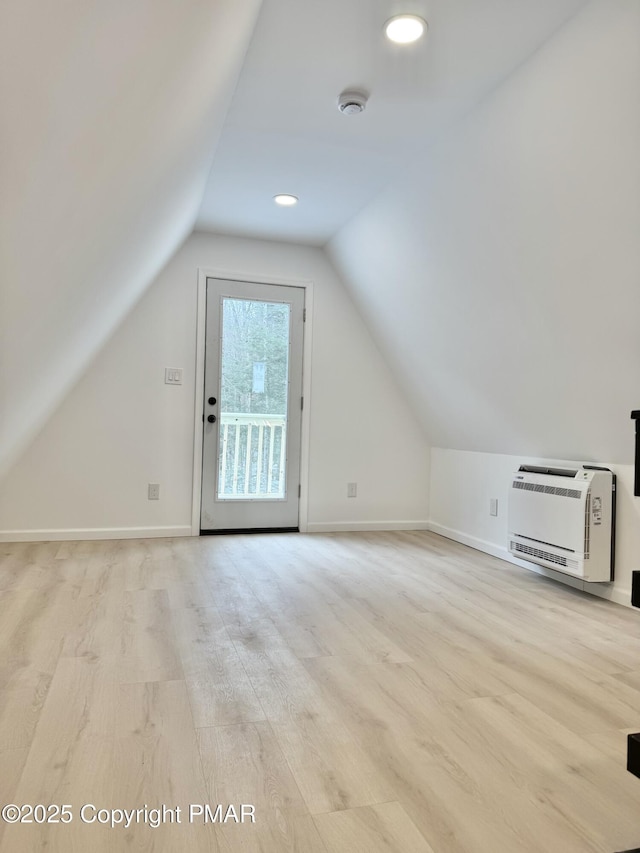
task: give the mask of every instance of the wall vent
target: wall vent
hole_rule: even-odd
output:
[[[513,488],[560,496],[579,499],[583,493],[578,490],[537,483],[527,482],[519,480],[514,480],[512,484]]]
[[[574,560],[537,548],[525,545],[519,542],[511,541],[511,551],[546,561],[565,568],[578,568],[578,562]]]

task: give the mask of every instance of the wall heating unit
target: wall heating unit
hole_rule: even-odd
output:
[[[510,553],[516,557],[572,576],[587,582],[609,582],[613,580],[614,564],[616,477],[610,470],[603,467],[584,465],[574,468],[555,468],[527,465],[523,465],[513,474],[509,496],[508,520]]]

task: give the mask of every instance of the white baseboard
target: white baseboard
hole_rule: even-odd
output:
[[[418,530],[429,530],[428,522],[424,521],[374,521],[370,522],[309,522],[307,526],[307,533],[352,532],[383,531]]]
[[[520,560],[512,556],[506,547],[502,547],[487,541],[441,525],[430,521],[427,526],[427,530],[493,556],[527,570],[536,573],[604,599],[608,600],[626,607],[631,607],[630,599],[631,595],[630,590],[618,588],[614,584],[588,583],[564,574]]]
[[[503,548],[485,540],[466,534],[461,531],[443,526],[437,523],[430,521],[427,527],[428,530],[442,536],[466,545],[480,551],[510,562],[514,562],[506,548]]]
[[[142,527],[120,528],[98,528],[35,530],[16,530],[0,531],[0,542],[29,542],[62,541],[97,540],[142,538],[175,537],[192,536],[191,525],[172,527]]]

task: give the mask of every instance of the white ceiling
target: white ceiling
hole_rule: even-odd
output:
[[[322,245],[410,163],[415,167],[427,143],[525,61],[544,41],[585,4],[585,0],[405,0],[265,0],[216,152],[196,226],[204,230]],[[429,21],[428,37],[415,45],[400,47],[385,41],[382,24],[397,12],[419,13]],[[371,98],[365,113],[351,118],[338,113],[336,101],[339,93],[348,86],[368,89]],[[294,193],[301,199],[296,208],[277,208],[271,197],[280,192]]]

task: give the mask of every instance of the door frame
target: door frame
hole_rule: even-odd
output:
[[[302,390],[304,401],[301,424],[299,530],[304,533],[308,531],[308,493],[310,442],[311,366],[313,305],[313,282],[309,280],[282,278],[218,268],[198,268],[195,383],[194,422],[191,535],[200,536],[203,442],[204,427],[202,419],[204,407],[205,351],[206,325],[206,282],[208,278],[303,288],[305,292],[305,318],[303,342]]]

